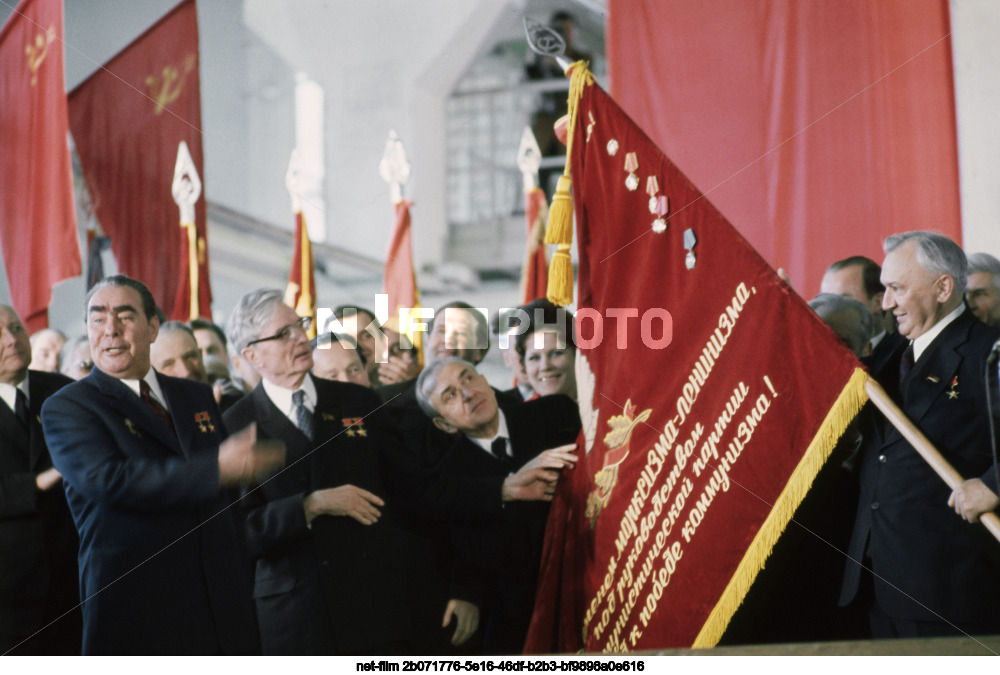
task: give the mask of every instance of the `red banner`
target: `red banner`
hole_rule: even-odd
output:
[[[831,262],[858,254],[882,260],[881,241],[890,234],[925,226],[962,241],[949,0],[879,0],[875,2],[829,2],[718,0],[608,0],[607,43],[610,90],[615,99],[773,266],[787,269],[795,287],[808,297],[817,292],[823,272]]]
[[[69,94],[70,123],[84,175],[101,229],[109,236],[119,271],[146,283],[168,318],[185,321],[190,318],[191,278],[198,279],[197,295],[200,314],[211,319],[211,300],[204,192],[195,204],[196,256],[199,274],[190,276],[184,252],[188,251],[188,230],[181,226],[180,212],[173,199],[171,190],[179,144],[185,140],[198,175],[204,180],[200,104],[198,31],[195,0],[185,0]]]
[[[293,308],[300,317],[310,316],[313,322],[308,332],[310,338],[316,337],[316,299],[314,263],[308,231],[302,211],[296,211],[295,216],[295,242],[288,283],[286,287],[285,298],[285,304]]]
[[[52,297],[52,287],[62,280],[81,275],[81,261],[76,224],[68,134],[67,108],[65,92],[63,46],[63,16],[61,0],[23,0],[0,31],[0,159],[0,235],[12,304],[31,334],[48,326],[47,309]]]
[[[527,227],[527,243],[524,263],[522,267],[521,286],[523,304],[527,304],[536,299],[545,297],[548,277],[546,251],[544,240],[545,225],[548,215],[545,192],[540,188],[536,187],[525,191],[525,204]]]
[[[419,294],[416,283],[412,252],[412,234],[410,208],[412,204],[411,200],[402,199],[395,204],[393,233],[388,248],[384,274],[383,290],[388,296],[388,327],[401,333],[405,332],[417,351],[418,358],[422,358],[422,332],[405,330],[410,324],[408,318],[405,325],[399,325],[399,308],[409,308],[408,317],[415,316],[415,310],[420,308]]]
[[[527,652],[617,651],[714,645],[842,432],[864,401],[864,374],[853,355],[620,108],[583,72],[574,76],[570,92],[580,92],[570,152],[578,250],[577,379],[583,428],[576,467],[560,484],[549,519],[535,614],[526,647]]]

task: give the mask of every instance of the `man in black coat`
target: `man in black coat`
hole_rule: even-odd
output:
[[[262,289],[243,296],[229,321],[230,341],[263,377],[261,384],[225,414],[226,425],[236,429],[256,421],[261,436],[283,439],[288,447],[288,468],[247,494],[244,503],[251,554],[256,558],[255,596],[265,654],[381,654],[423,652],[422,637],[445,621],[457,617],[456,640],[465,639],[474,630],[473,607],[459,598],[429,614],[418,607],[426,547],[397,525],[400,508],[415,508],[428,517],[494,517],[503,511],[502,499],[542,496],[547,488],[541,472],[483,477],[468,483],[435,478],[404,449],[375,392],[356,385],[311,377],[312,353],[306,331],[310,322],[283,304],[281,291]]]
[[[48,397],[73,380],[61,374],[29,370],[31,350],[27,333],[16,312],[10,307],[0,305],[0,424],[0,654],[80,654],[81,634],[76,560],[78,539],[61,485],[61,477],[52,465],[39,418],[40,408]]]
[[[142,283],[117,274],[96,284],[87,297],[86,322],[95,367],[91,374],[51,395],[42,408],[42,424],[55,467],[62,475],[68,502],[80,537],[80,592],[83,605],[83,653],[88,654],[167,654],[192,655],[256,653],[258,644],[241,533],[232,517],[225,488],[263,477],[283,461],[281,450],[257,447],[254,430],[228,437],[210,389],[205,384],[160,375],[151,368],[149,350],[159,328],[153,297]]]
[[[471,363],[451,356],[434,362],[419,377],[416,390],[418,403],[437,429],[451,435],[451,441],[437,466],[442,473],[464,480],[479,476],[504,476],[523,467],[546,466],[554,469],[574,466],[576,442],[581,426],[577,404],[563,395],[546,396],[527,403],[498,402],[495,392]],[[499,517],[488,522],[452,522],[459,557],[478,568],[486,582],[484,605],[485,624],[483,649],[485,654],[520,654],[531,618],[548,505],[544,503],[521,503],[509,505]]]
[[[936,233],[910,232],[886,239],[882,279],[886,289],[883,307],[895,313],[901,334],[908,340],[873,375],[958,472],[970,478],[953,493],[894,427],[884,420],[866,435],[861,461],[860,494],[841,596],[841,605],[874,592],[870,616],[873,637],[880,638],[995,633],[1000,627],[996,608],[1000,600],[1000,546],[975,519],[998,506],[983,380],[987,357],[1000,332],[978,322],[962,303],[966,274],[966,257],[955,243]]]

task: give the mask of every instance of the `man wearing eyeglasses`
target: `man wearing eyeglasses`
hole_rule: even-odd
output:
[[[548,486],[558,475],[540,468],[512,476],[458,483],[431,473],[404,450],[397,432],[387,419],[377,393],[356,384],[317,379],[310,374],[313,361],[306,330],[309,323],[284,304],[282,291],[263,289],[244,295],[228,321],[230,342],[262,375],[262,383],[224,414],[227,427],[237,429],[256,421],[260,436],[284,440],[288,453],[286,469],[251,491],[243,499],[250,553],[256,558],[255,594],[264,654],[362,654],[417,653],[429,649],[422,637],[453,621],[453,642],[462,642],[474,632],[479,611],[458,598],[431,614],[418,605],[422,582],[417,571],[425,569],[426,543],[398,525],[397,514],[403,509],[416,509],[430,517],[447,518],[497,517],[502,511],[502,499],[543,499]]]
[[[258,646],[240,530],[226,511],[231,506],[225,488],[261,478],[280,466],[284,453],[272,442],[258,445],[254,428],[228,437],[210,388],[203,383],[161,375],[151,367],[150,346],[160,330],[154,300],[145,284],[118,274],[96,284],[87,296],[85,319],[95,369],[85,378],[66,386],[48,398],[42,409],[42,424],[55,467],[62,474],[67,498],[80,538],[79,564],[83,617],[83,653],[88,654],[241,654],[257,652]]]

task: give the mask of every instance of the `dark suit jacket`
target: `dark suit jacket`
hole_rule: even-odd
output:
[[[312,378],[317,392],[314,441],[310,442],[270,400],[261,385],[225,413],[226,425],[237,430],[256,420],[259,436],[283,439],[287,446],[287,469],[248,494],[244,501],[250,552],[257,559],[255,593],[265,654],[361,654],[404,645],[418,634],[410,595],[420,582],[413,573],[428,563],[426,546],[396,525],[398,508],[418,508],[440,518],[466,509],[492,514],[500,512],[500,480],[491,481],[485,489],[453,485],[434,479],[403,448],[398,435],[385,416],[377,394],[357,385]],[[310,492],[349,483],[379,495],[387,503],[377,524],[365,526],[348,517],[320,516],[307,528],[302,501]],[[364,433],[346,428],[354,420],[360,418]],[[421,646],[405,645],[412,652]]]
[[[78,539],[61,484],[45,492],[37,491],[35,476],[53,465],[46,446],[38,413],[48,397],[74,380],[56,373],[29,371],[28,396],[32,415],[29,429],[25,430],[12,410],[0,403],[0,654],[7,651],[69,610],[70,614],[18,648],[14,653],[80,654],[81,613],[75,608],[79,601],[76,560]]]
[[[67,386],[48,399],[42,410],[42,422],[55,466],[63,475],[66,494],[80,537],[79,561],[84,623],[83,648],[86,654],[175,654],[252,653],[257,650],[256,628],[239,531],[226,509],[232,505],[219,488],[218,446],[227,435],[210,389],[205,384],[156,374],[171,413],[176,435],[123,383],[95,368],[87,378]]]
[[[890,616],[907,619],[997,626],[996,608],[1000,602],[1000,546],[980,524],[967,524],[946,505],[951,491],[892,425],[886,423],[867,434],[861,458],[860,494],[840,603],[847,604],[857,593],[861,571],[857,563],[870,553],[874,575],[876,602]],[[900,388],[898,383],[899,363],[907,342],[903,341],[881,371],[873,374],[904,411],[960,474],[968,478],[980,477],[992,484],[992,464],[984,382],[986,358],[1000,331],[981,324],[967,310],[944,329],[915,364]]]
[[[485,626],[485,654],[520,653],[532,613],[548,504],[543,502],[527,503],[517,502],[506,506],[499,518],[476,522],[453,522],[454,538],[460,556],[479,569],[487,585],[483,622]],[[486,476],[502,477],[522,466],[542,451],[576,441],[581,425],[577,404],[567,396],[553,395],[522,403],[501,402],[508,429],[513,459],[510,463],[501,462],[463,434],[456,434],[438,467],[443,473],[463,480]]]

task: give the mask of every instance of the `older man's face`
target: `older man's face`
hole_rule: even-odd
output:
[[[265,340],[247,347],[243,353],[263,378],[279,386],[289,389],[296,389],[313,366],[312,353],[306,331],[298,325],[300,318],[290,307],[281,303],[275,303],[270,317],[263,327],[258,338],[267,338],[280,334],[287,328],[286,337]]]
[[[431,402],[443,420],[444,426],[438,421],[434,423],[450,432],[459,431],[473,437],[480,437],[498,416],[498,408],[495,394],[486,379],[468,364],[453,362],[444,366],[438,374],[437,381],[430,395]]]
[[[925,333],[946,314],[945,305],[951,298],[954,287],[948,287],[945,282],[947,275],[933,273],[923,268],[917,261],[917,244],[908,240],[888,254],[882,266],[881,280],[886,289],[883,300],[883,310],[893,312],[897,320],[899,332],[911,341]]]
[[[1000,326],[1000,291],[997,287],[994,275],[988,272],[976,272],[968,275],[968,280],[966,294],[967,301],[973,314],[982,322],[991,326]]]
[[[202,328],[193,330],[194,336],[198,347],[202,354],[203,361],[207,356],[212,355],[224,362],[228,362],[229,358],[226,348],[217,334],[211,329]]]
[[[842,269],[827,271],[822,278],[820,289],[820,293],[830,293],[847,297],[857,300],[869,308],[876,320],[880,322],[883,314],[881,306],[883,293],[877,293],[869,299],[864,284],[863,266],[859,265],[850,265]]]
[[[31,348],[28,334],[18,316],[10,307],[0,306],[0,383],[16,385],[26,376],[28,367],[31,361]]]
[[[190,379],[201,382],[207,382],[207,376],[201,352],[195,339],[184,330],[174,330],[166,333],[161,332],[151,347],[150,353],[152,365],[158,372],[175,377]]]
[[[318,377],[331,380],[359,384],[366,387],[370,387],[371,383],[367,372],[359,357],[358,350],[345,345],[334,339],[328,348],[317,347],[313,352],[313,374]]]
[[[383,352],[385,348],[384,337],[375,318],[364,311],[355,313],[347,312],[341,322],[344,332],[354,338],[357,343],[358,347],[368,364],[373,365],[383,360]],[[372,330],[367,330],[370,325]]]
[[[31,362],[35,370],[50,372],[58,372],[60,364],[60,353],[65,343],[65,339],[56,331],[49,329],[45,329],[33,336],[31,345],[32,355]]]
[[[109,286],[100,289],[92,296],[88,306],[87,329],[94,364],[105,373],[118,379],[141,379],[150,369],[150,346],[156,339],[160,322],[155,316],[147,320],[142,308],[142,299],[138,291],[128,286]]]
[[[473,310],[450,307],[436,313],[427,344],[427,352],[430,360],[440,360],[447,357],[458,357],[475,364],[479,363],[487,350],[489,344],[482,344],[478,335],[478,322]]]

